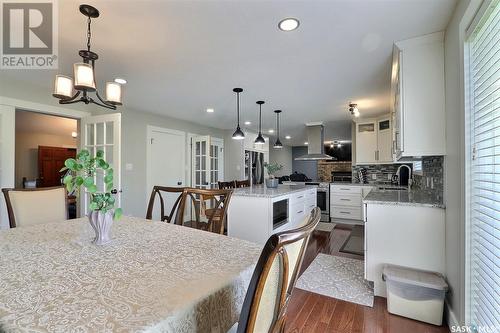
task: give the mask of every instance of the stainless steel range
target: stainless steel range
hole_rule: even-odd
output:
[[[330,184],[325,182],[305,182],[305,185],[312,185],[317,186],[317,205],[321,210],[321,222],[330,222]]]

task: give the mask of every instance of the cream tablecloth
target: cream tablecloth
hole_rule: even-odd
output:
[[[179,226],[125,217],[113,225],[113,242],[103,247],[90,244],[92,233],[86,219],[81,219],[0,231],[0,332],[179,332],[226,332],[237,320],[250,278],[261,249],[253,243]]]

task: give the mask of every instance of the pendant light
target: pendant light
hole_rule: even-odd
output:
[[[233,91],[234,92],[237,94],[237,127],[235,131],[232,136],[233,139],[238,140],[243,140],[245,136],[243,132],[240,127],[240,103],[239,94],[244,90],[241,88],[234,88]]]
[[[260,145],[265,144],[265,140],[263,137],[261,132],[262,122],[261,118],[262,106],[265,102],[263,101],[259,101],[255,102],[259,105],[259,132],[257,137],[254,142],[256,144]]]
[[[275,110],[274,112],[276,113],[277,121],[276,119],[277,125],[276,124],[277,130],[277,138],[275,143],[273,147],[274,148],[279,149],[283,148],[283,146],[279,138],[280,132],[280,125],[279,121],[281,110]]]
[[[82,57],[82,62],[74,63],[73,68],[74,80],[70,77],[62,75],[56,75],[53,96],[59,99],[59,104],[69,104],[81,102],[88,104],[92,103],[109,109],[116,110],[117,106],[122,105],[122,85],[116,82],[107,82],[105,86],[105,98],[102,98],[97,90],[95,76],[95,63],[99,57],[97,53],[91,51],[91,20],[100,16],[99,12],[96,8],[82,3],[79,8],[80,12],[87,18],[87,41],[86,50],[80,50],[78,55]],[[90,93],[95,93],[97,99],[90,96]]]

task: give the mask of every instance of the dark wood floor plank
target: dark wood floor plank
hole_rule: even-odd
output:
[[[290,333],[301,333],[310,332],[325,333],[404,333],[408,332],[415,333],[444,333],[449,331],[446,326],[439,327],[391,314],[387,311],[386,298],[374,297],[374,306],[370,307],[359,305],[313,293],[295,288],[287,312],[285,332]],[[338,252],[349,236],[352,227],[347,225],[337,225],[331,233],[318,231],[313,233],[305,255],[301,273],[305,270],[319,253],[323,253],[359,259],[363,257]]]

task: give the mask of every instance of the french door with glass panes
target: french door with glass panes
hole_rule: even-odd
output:
[[[212,189],[218,187],[218,181],[223,181],[223,139],[213,138],[209,136],[197,136],[192,138],[192,186],[196,188],[205,189]]]
[[[96,156],[97,151],[101,150],[104,154],[104,158],[113,169],[113,178],[114,191],[116,191],[116,202],[115,207],[121,207],[121,116],[120,112],[119,113],[109,114],[82,118],[81,125],[81,148],[86,149],[90,152],[91,156]],[[81,199],[80,204],[82,216],[88,214],[89,201],[90,197],[85,189],[85,193],[81,193]],[[104,174],[100,169],[95,176],[95,183],[99,191],[105,191]]]

